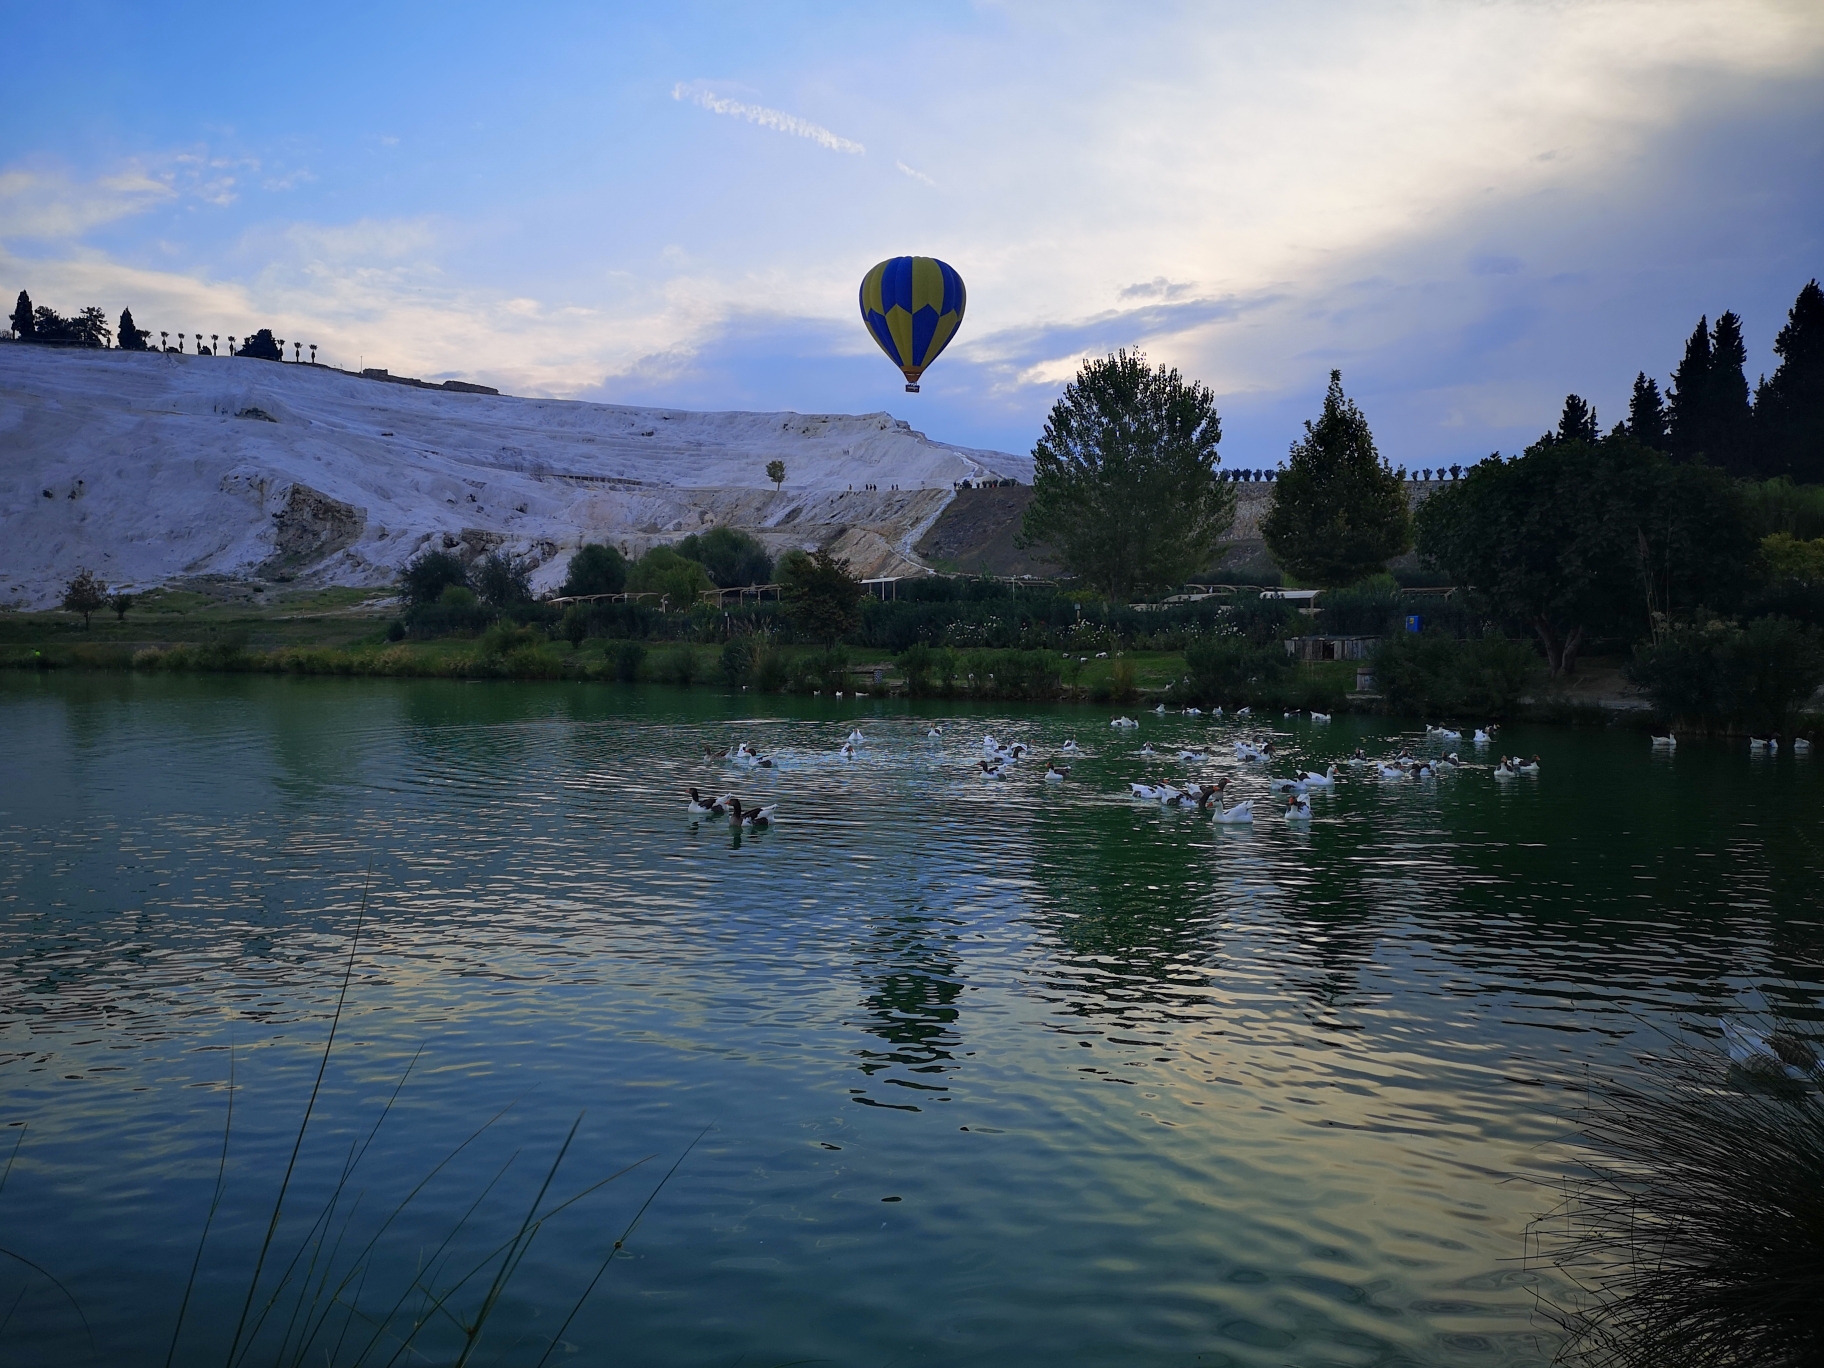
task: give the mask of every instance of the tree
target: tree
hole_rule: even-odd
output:
[[[786,474],[786,470],[783,460],[775,459],[768,462],[765,468],[766,477],[775,484],[776,490],[781,488]]]
[[[10,319],[10,325],[17,340],[32,340],[35,334],[35,311],[28,293],[22,289],[18,295],[15,308]]]
[[[1555,434],[1550,435],[1559,441],[1578,441],[1593,444],[1600,439],[1599,423],[1595,409],[1579,396],[1573,393],[1566,396],[1564,408]]]
[[[1419,548],[1425,559],[1477,593],[1498,617],[1537,634],[1554,675],[1570,674],[1585,640],[1596,633],[1634,635],[1660,632],[1701,605],[1726,609],[1744,593],[1756,550],[1751,528],[1734,484],[1715,469],[1674,465],[1626,437],[1599,443],[1540,441],[1515,461],[1486,460],[1420,506],[1416,520]]]
[[[117,344],[121,350],[138,351],[147,350],[147,342],[150,332],[137,328],[129,307],[125,308],[120,315],[117,332]]]
[[[622,593],[627,578],[627,563],[617,548],[603,544],[584,544],[569,561],[566,578],[560,592],[561,596],[573,597]]]
[[[864,591],[859,579],[850,572],[849,563],[821,550],[811,553],[793,550],[783,554],[776,568],[787,615],[802,635],[830,646],[859,626],[859,601]]]
[[[1824,482],[1824,292],[1815,278],[1801,290],[1773,346],[1781,361],[1773,376],[1760,384],[1754,405],[1758,440],[1764,454],[1766,471],[1806,483]]]
[[[635,592],[653,592],[662,595],[670,611],[683,611],[689,609],[701,593],[714,587],[705,569],[699,562],[682,557],[671,547],[659,546],[650,549],[631,567],[627,582],[628,590]]]
[[[448,551],[431,550],[425,552],[404,566],[400,572],[399,585],[401,596],[412,606],[434,603],[441,597],[445,589],[452,586],[467,588],[469,583],[467,568],[458,556]]]
[[[255,335],[243,339],[242,347],[237,354],[244,357],[277,361],[282,361],[282,355],[270,329],[262,328]]]
[[[763,584],[770,581],[774,563],[762,544],[750,534],[732,528],[720,527],[704,533],[687,536],[674,547],[678,554],[702,564],[716,586],[725,588]]]
[[[1685,355],[1674,375],[1670,403],[1670,435],[1672,452],[1685,461],[1705,460],[1735,474],[1751,473],[1757,464],[1748,387],[1744,370],[1746,358],[1739,317],[1726,311],[1709,330],[1703,317],[1686,345]]]
[[[561,623],[563,634],[572,646],[573,651],[579,649],[582,643],[587,637],[589,625],[589,614],[584,605],[573,603],[566,608]]]
[[[107,586],[86,569],[80,569],[66,585],[61,604],[63,610],[81,615],[85,630],[89,625],[91,615],[107,605]]]
[[[1015,543],[1023,548],[1044,544],[1064,566],[1113,598],[1124,599],[1136,591],[1175,584],[1213,563],[1234,517],[1236,493],[1217,473],[1220,424],[1212,391],[1164,367],[1149,369],[1144,353],[1121,350],[1103,359],[1086,361],[1051,411],[1034,453],[1033,493]]]
[[[127,612],[135,605],[135,599],[133,595],[125,593],[115,593],[107,598],[106,606],[116,613],[117,621],[123,623]]]
[[[1663,452],[1671,450],[1665,407],[1656,380],[1646,376],[1644,372],[1638,372],[1630,399],[1626,431],[1633,440],[1643,446]]]
[[[483,557],[477,566],[473,578],[473,587],[490,607],[503,608],[530,601],[531,597],[529,582],[530,566],[502,551],[495,550]]]
[[[1411,517],[1402,478],[1379,457],[1367,421],[1355,403],[1343,395],[1339,370],[1332,370],[1321,416],[1315,424],[1306,420],[1304,438],[1291,446],[1289,467],[1281,472],[1260,529],[1268,549],[1280,566],[1302,581],[1328,587],[1345,586],[1384,569],[1387,560],[1406,551],[1411,543]]]

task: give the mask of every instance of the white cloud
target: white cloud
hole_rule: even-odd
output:
[[[935,182],[932,178],[908,165],[903,161],[896,160],[895,165],[900,172],[909,177],[930,186],[935,187]]]
[[[671,92],[673,100],[688,100],[711,112],[743,119],[762,127],[810,140],[829,150],[864,156],[865,148],[862,144],[840,136],[825,127],[782,111],[758,105],[752,105],[716,96],[706,89],[678,83]]]

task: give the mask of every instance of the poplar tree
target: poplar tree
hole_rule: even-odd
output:
[[[1667,397],[1669,406],[1669,429],[1673,454],[1683,460],[1694,461],[1702,458],[1707,438],[1705,425],[1712,361],[1710,337],[1707,316],[1701,316],[1697,326],[1687,341],[1683,357],[1673,373]]]
[[[1670,434],[1673,454],[1685,461],[1705,460],[1735,474],[1751,473],[1757,463],[1748,386],[1744,370],[1746,358],[1739,317],[1726,311],[1711,328],[1703,317],[1686,344],[1685,354],[1674,374],[1670,406]]]
[[[36,329],[34,308],[28,293],[22,289],[18,295],[15,308],[10,319],[10,325],[17,340],[31,340],[35,335]]]
[[[1274,483],[1269,510],[1260,525],[1267,548],[1279,565],[1302,582],[1325,587],[1347,586],[1384,569],[1386,562],[1411,546],[1411,517],[1403,482],[1378,454],[1366,419],[1354,402],[1343,395],[1339,370],[1332,370],[1321,416],[1315,424],[1306,420],[1304,438],[1291,446],[1289,463]]]

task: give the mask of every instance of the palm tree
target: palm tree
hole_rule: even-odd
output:
[[[277,347],[280,353],[279,359],[282,363],[283,357],[283,350],[286,344],[286,339],[277,339]]]
[[[187,335],[183,332],[179,332],[180,345],[178,349],[181,355],[184,351],[185,341]]]
[[[219,353],[219,335],[215,334],[211,334],[211,354],[215,355]]]
[[[310,344],[309,348],[312,354],[312,365],[316,365],[316,360],[317,344]]]
[[[161,330],[160,334],[161,338],[161,351],[168,351],[168,341],[169,333]]]
[[[236,340],[234,336],[230,335],[228,339],[230,352],[231,355],[235,354],[236,348]]]
[[[301,358],[301,352],[303,344],[294,342],[293,344],[294,352],[294,363],[298,362]]]

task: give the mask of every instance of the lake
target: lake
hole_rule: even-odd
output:
[[[1739,1009],[1815,1018],[1824,982],[1820,762],[1715,743],[1655,754],[1638,733],[1514,727],[1494,747],[1542,757],[1539,776],[1500,781],[1483,769],[1394,783],[1347,771],[1304,830],[1279,818],[1264,777],[1366,750],[1441,753],[1416,723],[1162,717],[1114,731],[1109,709],[746,697],[610,686],[15,673],[0,679],[0,1141],[13,1158],[0,1194],[0,1341],[7,1364],[162,1364],[220,1180],[175,1362],[224,1362],[239,1323],[248,1363],[389,1361],[414,1317],[424,1362],[452,1362],[492,1283],[491,1251],[522,1260],[495,1298],[473,1361],[592,1364],[1545,1364],[1555,1345],[1526,1256],[1527,1224],[1551,1205],[1579,1078],[1625,1065],[1666,1031]],[[1128,780],[1224,775],[1262,811],[1250,830],[1132,800]],[[974,777],[984,733],[1031,744],[1042,761],[1073,736],[1084,751],[1061,784],[1027,761],[1005,782]],[[757,834],[685,815],[686,786],[780,804],[777,825]],[[768,771],[703,758],[744,739],[779,762]],[[1267,767],[1237,760],[1233,741],[1276,737],[1286,758]],[[346,996],[303,1142],[296,1142],[347,972]],[[1204,763],[1141,759],[1142,743],[1206,747]],[[252,1301],[247,1291],[288,1165],[292,1175]],[[607,1181],[526,1233],[526,1218]],[[865,735],[853,761],[836,754],[852,726]]]

